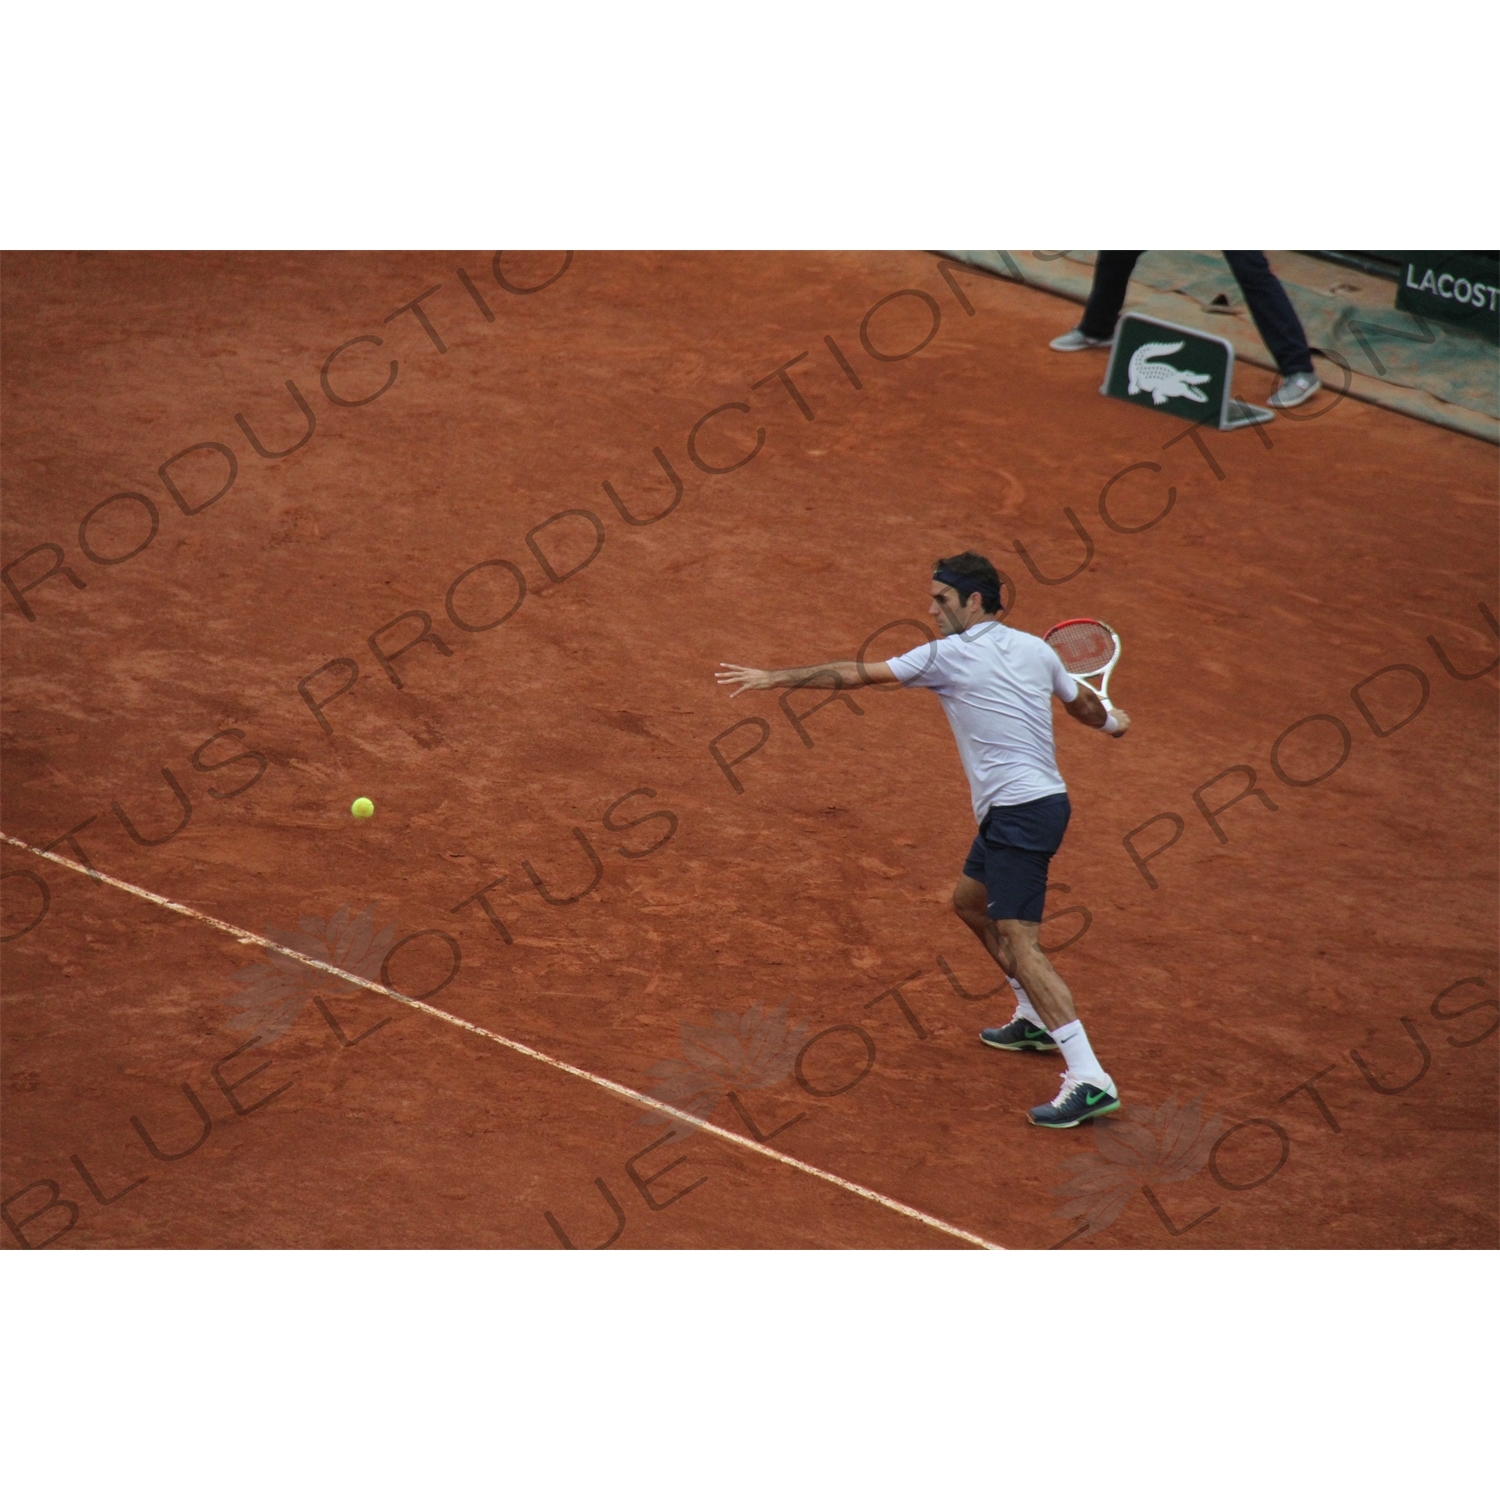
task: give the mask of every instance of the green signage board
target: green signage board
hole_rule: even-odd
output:
[[[1228,340],[1129,312],[1119,321],[1101,393],[1192,421],[1227,429],[1270,420],[1273,413],[1231,399],[1234,353]]]
[[[1500,261],[1494,252],[1436,251],[1409,251],[1403,253],[1403,271],[1395,302],[1398,309],[1470,329],[1493,342],[1500,343]]]

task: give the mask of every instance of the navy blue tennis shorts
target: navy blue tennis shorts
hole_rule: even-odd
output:
[[[963,874],[984,884],[988,897],[988,913],[992,920],[1042,921],[1049,860],[1060,846],[1072,811],[1067,793],[1057,793],[1024,804],[992,807],[981,824],[964,866]]]

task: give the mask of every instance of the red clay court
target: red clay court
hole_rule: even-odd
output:
[[[3,865],[3,1191],[7,1247],[1048,1247],[1495,1247],[1496,1241],[1497,464],[1491,444],[1333,393],[1260,429],[1218,434],[1098,395],[1104,356],[1051,354],[1071,304],[926,253],[9,254],[4,257],[4,828]],[[1043,933],[1128,1106],[1110,1125],[1043,1133],[1023,1113],[1056,1090],[1053,1060],[987,1052],[975,1033],[1009,1016],[1009,991],[947,904],[973,830],[966,785],[945,719],[929,693],[726,695],[714,667],[893,656],[918,642],[932,560],[969,546],[1010,578],[1008,623],[1036,634],[1068,616],[1099,615],[1125,642],[1110,694],[1135,720],[1118,744],[1058,720],[1058,756],[1075,807]],[[43,848],[252,934],[319,936],[335,966],[358,963],[329,922],[373,905],[394,946],[367,978],[635,1092],[702,1075],[715,1126],[827,1176],[647,1111],[595,1084],[41,857]],[[1273,377],[1242,366],[1239,394],[1262,401]],[[264,1000],[259,1031],[237,994]]]

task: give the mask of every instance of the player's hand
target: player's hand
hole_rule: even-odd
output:
[[[1120,738],[1126,733],[1130,726],[1130,716],[1119,708],[1114,708],[1113,713],[1119,727],[1111,736],[1116,739]]]
[[[720,685],[734,688],[733,697],[746,690],[768,690],[775,686],[774,678],[775,674],[767,671],[724,663],[720,663],[722,669],[714,673]]]

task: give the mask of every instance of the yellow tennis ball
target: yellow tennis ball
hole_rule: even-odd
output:
[[[372,801],[365,797],[360,797],[353,802],[350,809],[353,816],[359,819],[366,819],[372,817],[375,809]]]

